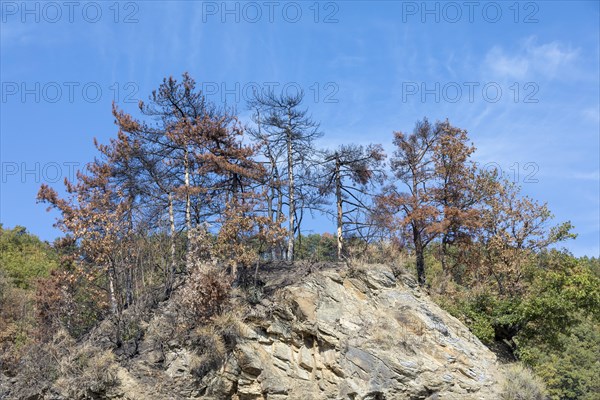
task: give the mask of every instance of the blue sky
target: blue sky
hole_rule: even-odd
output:
[[[566,246],[577,255],[600,255],[600,66],[600,3],[596,1],[476,2],[341,1],[337,2],[180,2],[174,1],[118,2],[1,2],[0,75],[1,84],[0,147],[1,166],[0,221],[6,226],[22,225],[49,241],[59,233],[51,226],[55,217],[35,202],[35,194],[42,181],[61,187],[62,178],[94,157],[93,137],[105,142],[116,133],[111,114],[111,101],[135,114],[137,99],[145,99],[164,77],[189,71],[214,101],[227,100],[246,119],[245,99],[255,86],[290,90],[304,88],[307,105],[326,134],[320,145],[327,147],[346,142],[380,142],[391,153],[391,137],[394,130],[409,131],[419,118],[444,119],[468,131],[477,148],[476,159],[484,165],[499,166],[505,174],[521,184],[525,193],[548,203],[557,221],[572,220],[580,237]],[[321,218],[308,224],[315,232],[332,231],[333,225]]]

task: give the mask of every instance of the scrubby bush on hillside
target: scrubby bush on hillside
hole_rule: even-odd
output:
[[[31,340],[31,330],[34,324],[33,299],[32,293],[24,289],[20,288],[14,286],[6,275],[0,269],[0,369],[9,372],[15,368],[25,348]]]
[[[115,361],[115,355],[109,350],[101,350],[89,345],[85,345],[74,348],[71,352],[61,359],[59,366],[60,375],[56,383],[56,387],[70,398],[77,399],[93,399],[103,395],[109,390],[117,385],[119,381],[117,377],[118,366]]]
[[[500,396],[500,400],[547,400],[544,383],[528,369],[518,364],[513,364],[506,369],[505,376],[506,380],[503,385],[503,390]]]
[[[12,229],[5,229],[0,223],[0,268],[12,281],[15,286],[22,288],[29,288],[36,278],[47,276],[50,272],[58,267],[58,257],[49,244],[43,242],[37,237],[28,233],[24,227],[18,226]]]
[[[434,296],[440,305],[466,323],[473,333],[490,346],[509,350],[511,359],[517,358],[532,369],[546,384],[550,398],[556,400],[594,399],[599,390],[600,365],[598,358],[600,351],[600,266],[597,262],[578,259],[565,252],[551,251],[539,255],[525,268],[526,272],[521,282],[524,291],[520,295],[502,296],[485,286],[464,287],[452,295]]]
[[[60,364],[65,356],[75,351],[76,343],[66,330],[61,329],[48,341],[43,343],[37,341],[33,341],[20,349],[21,352],[18,364],[13,371],[18,373],[18,379],[12,390],[13,394],[13,398],[39,398],[39,393],[46,393],[51,390],[54,383],[61,375],[61,371]]]
[[[560,334],[558,340],[560,344],[557,348],[550,347],[542,343],[524,343],[523,349],[520,353],[522,360],[533,366],[533,370],[541,377],[546,384],[550,399],[555,400],[596,400],[600,389],[600,323],[592,318],[583,318],[581,322],[574,326],[570,334]]]
[[[206,321],[223,310],[230,296],[231,286],[231,278],[222,271],[210,265],[203,265],[192,270],[180,292],[178,301],[180,305],[180,316],[185,325],[192,327]]]
[[[217,368],[224,362],[228,354],[235,346],[241,334],[241,330],[246,327],[242,321],[238,312],[231,310],[220,315],[214,317],[207,323],[197,327],[189,334],[188,338],[194,351],[194,355],[190,366],[193,373],[197,376],[202,377],[209,371]]]

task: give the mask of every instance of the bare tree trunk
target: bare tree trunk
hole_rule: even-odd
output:
[[[133,288],[133,268],[134,270],[133,256],[131,253],[132,248],[131,244],[127,244],[124,252],[125,254],[125,260],[124,265],[126,269],[125,274],[125,307],[130,306],[133,302],[134,297]],[[128,223],[127,232],[127,241],[130,241],[135,236],[133,232],[133,212],[134,196],[131,191],[129,191],[128,200],[128,206],[127,219]]]
[[[109,298],[111,310],[111,314],[115,323],[115,342],[119,347],[122,342],[122,320],[121,315],[119,311],[119,306],[117,296],[116,279],[117,281],[116,272],[114,265],[110,265],[108,269],[109,291]]]
[[[298,223],[298,229],[297,233],[298,241],[297,245],[298,244],[297,248],[295,248],[295,252],[300,252],[301,255],[302,253],[302,237],[300,229],[300,225]]]
[[[167,284],[166,290],[168,297],[172,289],[173,284],[173,280],[174,274],[176,270],[176,236],[175,223],[173,201],[173,196],[171,192],[169,192],[168,197],[169,223],[170,221],[170,263],[167,269]]]
[[[186,269],[190,271],[192,263],[191,256],[191,247],[190,249],[192,238],[191,208],[190,189],[190,177],[189,168],[188,151],[186,147],[184,158],[184,164],[185,174],[184,178],[186,193],[186,217],[187,239],[186,265]]]
[[[444,234],[442,238],[441,245],[441,261],[442,269],[445,275],[448,276],[449,274],[447,263],[447,245],[448,243],[447,234]]]
[[[295,216],[295,192],[293,165],[292,142],[292,133],[290,128],[288,128],[287,145],[287,159],[288,167],[289,189],[289,234],[288,238],[287,261],[293,261],[294,257],[294,238]]]
[[[268,216],[270,223],[274,226],[276,222],[276,212],[274,209],[275,190],[274,185],[274,180],[272,177],[270,180],[270,188],[269,193],[267,196],[267,202]],[[271,259],[274,260],[276,259],[276,254],[275,245],[270,246]]]
[[[416,266],[418,282],[421,287],[425,286],[426,281],[425,272],[424,249],[422,242],[422,239],[419,232],[417,228],[413,224],[413,238],[415,247],[416,261]]]
[[[144,268],[141,268],[141,274],[142,288],[145,288],[147,286],[146,283],[145,277]]]
[[[425,266],[423,250],[422,248],[418,248],[420,249],[416,251],[416,262],[417,272],[418,282],[420,286],[424,287],[426,282],[425,273]]]
[[[232,282],[237,282],[238,270],[238,266],[237,262],[233,262],[231,266],[231,274]]]
[[[283,192],[281,188],[281,187],[278,188],[277,203],[277,227],[281,227],[283,212]],[[278,241],[277,247],[278,247],[279,254],[279,258],[283,260],[283,253],[284,253],[282,241]]]
[[[126,307],[130,306],[133,302],[133,269],[132,265],[127,267],[126,278]]]
[[[411,224],[413,236],[413,241],[415,248],[417,277],[418,283],[421,287],[425,286],[426,281],[425,274],[424,248],[422,234],[419,228],[419,221],[415,221],[413,220]],[[418,182],[417,178],[414,174],[412,178],[412,183],[411,192],[413,196],[418,196]]]
[[[341,179],[340,172],[340,163],[339,156],[336,152],[335,178],[336,182],[336,192],[337,214],[337,256],[338,260],[342,260],[343,242],[343,220],[342,197]]]
[[[118,305],[116,291],[115,277],[115,273],[114,266],[110,266],[108,270],[109,290],[109,297],[111,308],[111,313],[116,316],[118,313]]]

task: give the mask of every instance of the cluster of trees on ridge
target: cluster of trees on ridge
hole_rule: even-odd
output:
[[[66,181],[67,198],[62,198],[55,189],[43,184],[37,198],[60,212],[57,224],[66,234],[50,247],[28,236],[22,228],[0,231],[1,246],[17,250],[3,253],[0,286],[7,288],[0,297],[0,318],[7,330],[0,329],[0,348],[17,349],[27,343],[46,343],[62,327],[78,339],[104,318],[115,320],[115,347],[134,335],[126,310],[146,301],[157,289],[167,299],[185,276],[189,310],[197,311],[198,320],[208,321],[244,273],[264,261],[310,259],[393,262],[408,258],[421,286],[428,285],[442,306],[464,321],[486,343],[507,343],[511,353],[533,366],[543,366],[559,398],[583,398],[580,393],[593,392],[593,359],[587,350],[598,348],[597,337],[590,336],[598,327],[600,303],[600,267],[597,260],[580,260],[548,247],[573,236],[569,222],[549,227],[552,215],[546,206],[520,194],[518,187],[492,171],[481,170],[471,158],[475,150],[465,130],[453,126],[447,121],[420,120],[412,131],[393,133],[394,152],[388,158],[381,145],[344,144],[335,149],[318,149],[315,141],[323,135],[302,104],[302,94],[290,96],[259,92],[250,103],[253,123],[242,125],[233,111],[208,102],[187,73],[180,81],[168,77],[140,108],[142,120],[113,106],[118,135],[107,144],[95,143],[100,155],[72,182]],[[305,217],[316,212],[330,216],[335,222],[335,235],[304,235],[302,228]],[[573,364],[590,359],[572,370],[570,381],[556,379],[567,373],[555,364],[567,347],[581,355]],[[22,356],[7,350],[0,360],[0,370],[17,365]],[[571,327],[582,344],[572,338]]]
[[[452,126],[448,121],[432,123],[425,119],[417,123],[412,133],[394,132],[395,151],[389,161],[391,178],[386,178],[384,148],[377,143],[365,147],[351,143],[332,150],[317,150],[314,140],[321,136],[318,125],[301,106],[302,93],[292,96],[258,92],[249,106],[254,112],[252,126],[243,126],[232,112],[207,101],[190,76],[184,73],[182,81],[166,78],[147,103],[140,102],[140,112],[147,118],[139,120],[115,106],[113,110],[119,135],[107,145],[95,142],[101,156],[77,175],[77,182],[65,182],[70,197],[62,200],[55,190],[43,184],[37,197],[62,213],[57,225],[77,243],[82,259],[94,273],[100,270],[106,274],[112,311],[116,312],[134,300],[134,281],[140,272],[131,241],[137,237],[168,237],[168,258],[163,265],[167,293],[171,288],[175,272],[190,269],[202,256],[193,242],[212,235],[217,239],[207,255],[225,262],[235,278],[237,269],[249,267],[261,258],[294,260],[296,238],[301,236],[302,221],[308,211],[334,214],[337,227],[337,257],[344,258],[344,239],[354,235],[367,241],[389,239],[414,250],[419,285],[425,285],[425,249],[432,241],[440,241],[443,270],[458,279],[463,258],[479,258],[502,292],[514,290],[519,279],[514,252],[539,250],[571,236],[569,223],[546,230],[551,215],[547,207],[519,194],[518,188],[492,172],[480,171],[470,157],[475,150],[464,130]],[[331,197],[336,210],[327,209]],[[183,258],[177,251],[183,245]]]

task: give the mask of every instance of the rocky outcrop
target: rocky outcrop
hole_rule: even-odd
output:
[[[419,399],[440,400],[499,399],[501,376],[496,358],[463,324],[433,303],[411,277],[384,265],[353,267],[331,264],[320,268],[313,266],[304,269],[294,266],[264,269],[258,276],[263,283],[261,296],[256,296],[256,303],[232,321],[235,333],[225,346],[210,342],[211,326],[205,326],[204,346],[207,354],[199,354],[199,348],[177,339],[174,333],[177,329],[176,297],[160,304],[143,324],[143,337],[117,349],[118,365],[114,366],[116,384],[101,391],[88,389],[86,398],[135,400],[198,399],[276,400],[281,399],[315,400],[324,399]],[[11,380],[0,375],[0,397],[24,398]],[[63,400],[71,396],[54,387],[37,396],[26,398]],[[103,330],[99,329],[88,340],[103,348]]]
[[[217,373],[203,380],[205,396],[216,398],[264,399],[497,399],[500,375],[495,356],[456,319],[441,309],[416,287],[410,278],[397,278],[389,267],[381,265],[370,265],[362,268],[325,270],[311,274],[300,283],[285,287],[255,307],[233,354]]]

